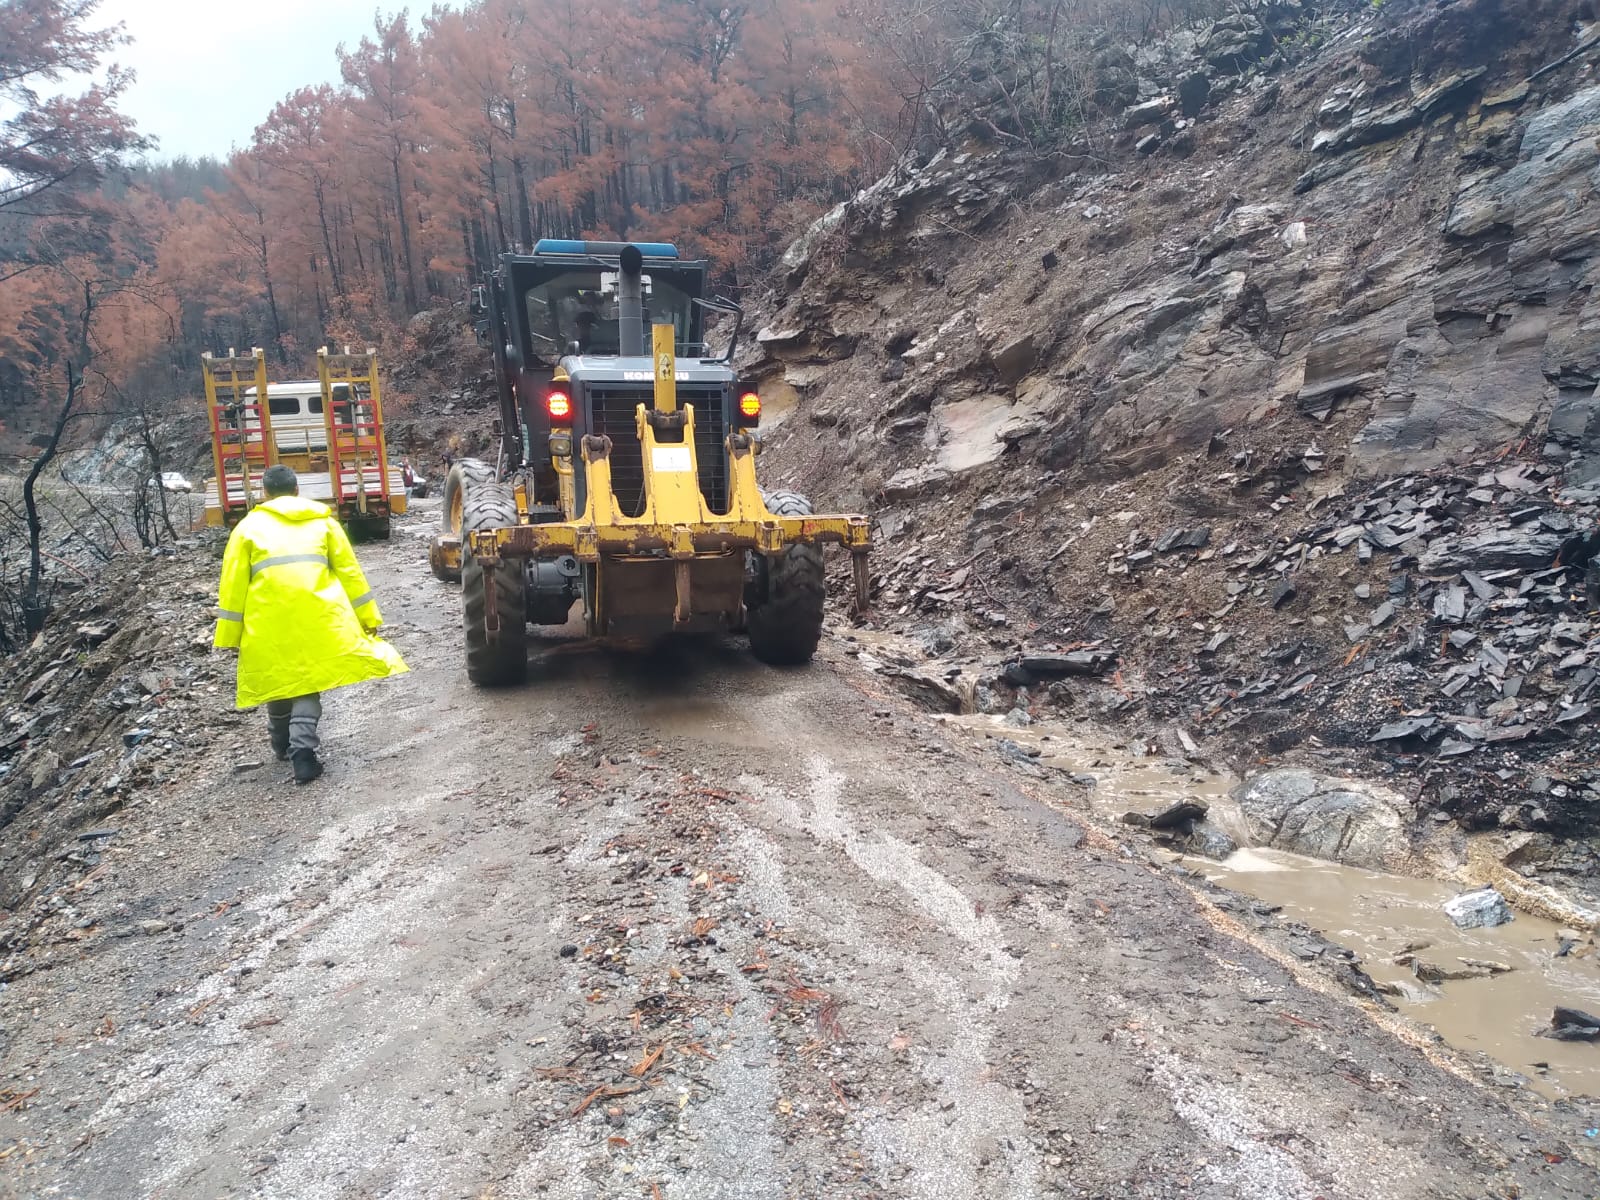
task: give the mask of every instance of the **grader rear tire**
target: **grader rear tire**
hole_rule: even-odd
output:
[[[443,535],[459,538],[462,532],[467,497],[473,488],[494,482],[494,470],[481,460],[466,458],[452,464],[444,483],[441,522]],[[435,576],[446,582],[461,582],[461,569],[448,567],[441,560],[434,569]]]
[[[462,554],[463,614],[468,679],[481,686],[506,686],[523,682],[527,674],[526,582],[521,561],[504,559],[490,569],[471,556],[469,544],[463,541]],[[506,484],[490,482],[474,486],[466,503],[463,519],[463,533],[515,525],[518,519],[512,491]],[[487,628],[487,593],[492,587],[499,628],[492,636]]]
[[[812,545],[792,545],[781,555],[768,561],[766,599],[748,611],[747,628],[753,655],[767,664],[787,666],[805,664],[812,659],[820,641],[823,624],[826,585],[821,547]],[[778,516],[810,516],[813,507],[805,497],[793,492],[775,491],[764,495],[768,510]]]

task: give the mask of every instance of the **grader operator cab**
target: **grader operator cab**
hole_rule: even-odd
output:
[[[479,684],[519,683],[527,674],[527,625],[564,625],[579,602],[589,636],[649,640],[673,632],[745,631],[757,658],[790,665],[810,660],[821,636],[825,587],[821,545],[841,544],[852,552],[856,607],[866,608],[869,528],[865,516],[816,515],[802,495],[759,489],[755,472],[761,402],[755,387],[741,386],[730,366],[738,328],[724,357],[711,358],[704,343],[704,315],[715,310],[743,319],[736,306],[706,297],[707,263],[681,260],[672,245],[542,240],[531,255],[508,254],[473,298],[478,337],[494,350],[499,404],[497,461],[461,460],[445,479],[443,528],[429,550],[435,575],[462,582],[468,676]]]

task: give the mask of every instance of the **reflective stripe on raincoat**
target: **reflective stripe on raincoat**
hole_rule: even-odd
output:
[[[253,509],[232,532],[223,560],[214,646],[239,649],[236,704],[245,709],[271,700],[292,698],[408,671],[397,651],[367,631],[382,624],[381,614],[345,533],[326,505],[295,496],[273,498]]]

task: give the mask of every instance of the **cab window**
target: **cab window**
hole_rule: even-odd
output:
[[[299,415],[301,411],[299,398],[293,397],[277,397],[269,399],[269,409],[271,416],[277,417],[284,416]]]
[[[619,307],[615,294],[614,272],[580,269],[559,274],[528,290],[525,298],[534,353],[544,358],[559,358],[575,342],[583,354],[617,355],[620,348]],[[652,323],[673,324],[679,344],[688,341],[694,312],[690,297],[663,278],[652,279],[648,271],[644,277],[644,320],[647,343]]]

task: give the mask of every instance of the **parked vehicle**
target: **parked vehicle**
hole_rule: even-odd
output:
[[[396,468],[387,462],[375,351],[332,353],[325,346],[317,353],[317,379],[274,384],[268,382],[264,352],[257,347],[247,356],[202,354],[206,402],[213,449],[213,478],[207,481],[206,525],[232,527],[261,499],[260,476],[267,467],[280,462],[298,472],[301,496],[329,504],[353,535],[388,538],[391,515],[406,512],[407,495]]]

